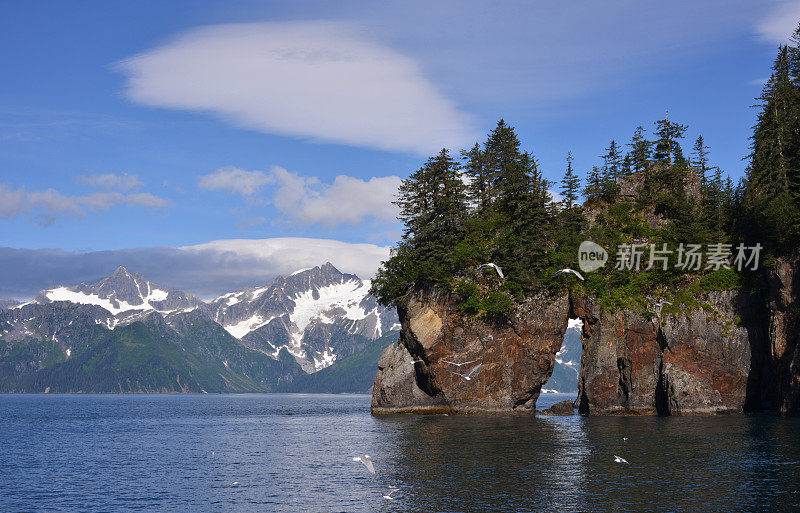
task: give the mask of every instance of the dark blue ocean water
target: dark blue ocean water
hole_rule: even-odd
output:
[[[800,511],[800,421],[763,416],[680,417],[522,417],[408,416],[370,417],[368,396],[268,395],[177,396],[173,395],[103,396],[0,395],[0,512],[25,511],[337,512],[428,511],[443,512],[522,511]],[[363,453],[371,454],[377,473],[373,475],[351,457]],[[540,398],[540,409],[565,397],[550,395]],[[382,497],[390,485],[401,487],[392,501]],[[612,463],[615,453],[629,460],[629,465]]]

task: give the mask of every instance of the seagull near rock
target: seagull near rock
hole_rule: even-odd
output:
[[[483,264],[478,267],[476,270],[481,271],[488,268],[493,268],[497,273],[501,279],[504,279],[504,275],[501,268],[495,264],[490,262],[490,263]]]
[[[420,359],[418,360],[414,360],[410,362],[406,362],[406,365],[412,365],[418,363],[424,363],[424,361]]]
[[[482,366],[482,363],[479,363],[479,364],[471,369],[468,373],[464,374],[463,374],[446,369],[448,373],[449,372],[456,375],[461,377],[466,380],[469,381],[471,380],[471,376]]]
[[[623,458],[620,457],[616,455],[614,455],[614,462],[617,463],[629,464],[629,462]]]
[[[440,360],[444,363],[445,363],[459,367],[464,366],[462,365],[467,365],[471,363],[477,362],[479,360],[467,361],[469,362],[458,363],[446,360]]]
[[[353,457],[352,460],[357,462],[359,461],[364,464],[370,473],[375,474],[375,470],[370,456],[366,454],[363,455],[355,457]]]
[[[583,281],[585,280],[583,276],[577,271],[573,269],[569,268],[565,268],[558,271],[550,278],[554,278],[564,273],[566,273],[573,274],[581,280]]]
[[[664,300],[658,301],[649,296],[646,296],[646,299],[653,303],[656,308],[660,308],[664,305],[672,305],[672,303]]]

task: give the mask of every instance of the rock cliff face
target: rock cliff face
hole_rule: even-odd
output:
[[[399,343],[386,349],[381,357],[373,391],[372,408],[373,413],[414,412],[532,412],[542,387],[552,373],[556,354],[562,343],[568,320],[569,298],[565,296],[554,298],[536,297],[519,306],[512,320],[502,324],[492,324],[460,315],[451,298],[433,291],[419,291],[398,309],[402,325]],[[455,373],[464,374],[480,363],[481,367],[467,380]],[[448,362],[460,363],[473,362],[460,367]]]
[[[779,410],[783,415],[797,415],[800,411],[800,344],[798,340],[800,336],[800,257],[779,259],[774,270],[770,275],[769,284],[769,294],[768,344],[766,357],[769,363],[765,369],[766,378],[762,392],[764,403],[770,408]]]
[[[696,306],[679,305],[664,312],[644,312],[625,309],[605,310],[591,297],[534,298],[521,305],[507,324],[492,324],[460,315],[451,298],[433,291],[419,291],[398,308],[402,328],[399,343],[388,348],[381,357],[373,391],[372,407],[373,413],[455,411],[533,413],[541,389],[550,376],[570,317],[583,320],[581,369],[577,404],[580,414],[643,414],[686,415],[778,410],[785,415],[797,414],[800,407],[800,317],[798,303],[800,284],[796,261],[781,261],[770,275],[769,298],[744,290],[712,292]],[[469,381],[457,376],[478,363],[483,363]],[[472,362],[459,368],[447,362]]]
[[[589,299],[574,300],[574,314],[584,320],[582,364],[578,400],[579,411],[584,414],[653,413],[678,415],[738,412],[750,409],[757,393],[754,378],[758,368],[753,363],[753,355],[761,345],[759,326],[746,326],[741,316],[749,307],[748,295],[743,292],[726,291],[709,293],[707,305],[677,312],[649,315],[628,310],[606,312]]]

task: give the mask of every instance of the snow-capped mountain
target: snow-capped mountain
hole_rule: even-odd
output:
[[[151,283],[139,273],[130,273],[123,267],[92,285],[62,286],[42,291],[32,301],[8,307],[0,316],[0,336],[9,341],[23,341],[31,338],[44,339],[56,344],[69,356],[74,348],[81,344],[81,337],[96,324],[112,331],[138,321],[185,336],[195,326],[208,322],[221,325],[242,347],[269,355],[274,360],[280,360],[282,350],[290,354],[305,372],[311,373],[331,365],[334,361],[364,348],[366,344],[390,330],[399,328],[396,311],[381,307],[368,292],[370,284],[354,275],[342,273],[328,262],[322,266],[298,271],[287,277],[278,277],[272,283],[259,287],[247,288],[221,296],[207,303],[190,294]]]
[[[376,300],[368,293],[370,282],[351,274],[342,273],[331,264],[327,263],[322,266],[300,270],[287,277],[278,277],[271,283],[260,287],[246,288],[220,296],[209,303],[212,318],[246,346],[276,356],[283,347],[290,352],[308,373],[330,366],[337,358],[353,353],[363,342],[376,339],[389,330],[399,328],[396,312],[378,305]]]
[[[130,273],[123,267],[119,267],[112,275],[102,279],[93,285],[82,284],[72,287],[63,286],[42,291],[32,301],[14,306],[12,309],[19,309],[32,304],[45,305],[58,302],[67,302],[77,304],[98,306],[110,314],[98,320],[111,329],[117,326],[130,324],[153,312],[157,312],[163,316],[176,313],[182,313],[205,307],[205,303],[192,295],[175,289],[170,289],[151,283],[138,273]]]
[[[578,319],[570,319],[563,343],[555,358],[556,362],[554,368],[552,376],[544,386],[542,391],[551,392],[559,392],[570,393],[577,392],[578,380],[580,372],[580,368],[582,348],[581,337],[582,322]]]

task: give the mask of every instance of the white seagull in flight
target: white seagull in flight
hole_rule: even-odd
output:
[[[653,303],[656,308],[660,308],[664,305],[672,305],[672,303],[664,300],[658,301],[649,296],[646,296],[646,300],[647,299]]]
[[[442,360],[443,363],[445,363],[457,366],[458,367],[472,363],[476,362],[479,360],[467,361],[469,362],[458,363],[446,360]]]
[[[412,365],[418,363],[424,363],[424,361],[420,359],[419,360],[415,360],[408,362],[406,362],[406,365]]]
[[[481,363],[471,369],[468,373],[464,374],[463,374],[446,369],[448,373],[449,372],[458,376],[459,376],[468,381],[472,379],[471,378],[472,374],[476,372],[482,365],[482,363]]]
[[[493,268],[497,273],[501,279],[504,279],[504,275],[501,268],[497,265],[493,263],[488,263],[480,265],[477,269],[479,271],[489,268]]]
[[[569,268],[559,270],[551,277],[553,278],[563,273],[568,273],[573,274],[581,280],[584,281],[584,277],[577,271],[573,269]]]
[[[390,500],[395,498],[391,495],[399,490],[399,488],[390,486],[390,491],[384,495],[383,494],[383,498],[389,500]]]
[[[623,458],[620,457],[616,455],[614,455],[614,462],[617,463],[629,464],[629,462]]]
[[[363,455],[355,457],[353,457],[352,460],[357,462],[359,461],[364,464],[370,473],[375,474],[375,470],[370,456],[366,454]]]

